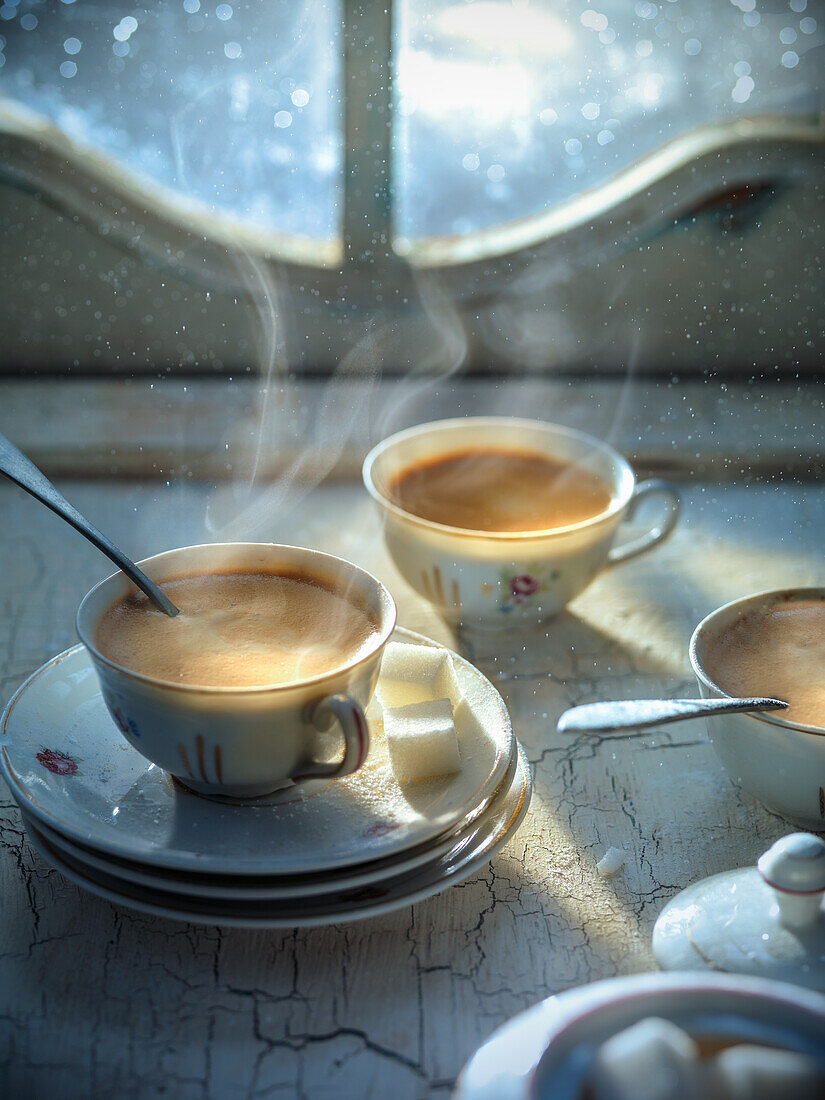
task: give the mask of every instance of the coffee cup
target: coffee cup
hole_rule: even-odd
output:
[[[628,462],[609,445],[578,431],[545,422],[507,417],[474,417],[426,423],[390,436],[371,450],[363,466],[364,484],[381,511],[387,548],[404,579],[448,620],[484,629],[506,628],[516,622],[536,622],[554,615],[589,584],[602,569],[642,553],[663,540],[675,526],[679,509],[678,495],[665,483],[656,479],[637,484]],[[451,487],[435,520],[410,509],[399,489],[411,472],[434,469],[440,478],[449,477],[449,462],[467,457],[464,472],[480,453],[493,479],[506,497],[506,469],[496,469],[496,455],[524,455],[530,475],[541,488],[543,464],[562,487],[569,486],[562,502],[562,514],[551,520],[552,496],[548,500],[548,521],[531,516],[532,529],[519,529],[518,517],[509,516],[499,531],[473,525],[472,509],[464,508],[460,492]],[[615,541],[620,522],[632,517],[642,500],[659,497],[663,510],[645,532],[619,545]],[[448,520],[452,507],[466,526]]]
[[[301,575],[365,609],[374,628],[358,651],[323,670],[283,682],[228,686],[176,682],[130,669],[128,659],[114,660],[100,649],[98,634],[105,615],[136,591],[124,574],[118,572],[97,584],[83,599],[77,612],[77,631],[92,658],[108,710],[125,738],[142,755],[198,793],[234,798],[249,798],[268,794],[290,780],[344,777],[361,767],[369,749],[369,733],[364,711],[376,686],[383,649],[395,626],[396,610],[391,595],[377,579],[345,560],[315,550],[271,544],[239,543],[195,546],[171,550],[140,562],[141,567],[154,582],[213,574]],[[322,733],[332,730],[337,720],[344,755],[329,759],[317,759]],[[165,620],[169,631],[178,627],[179,619]],[[326,623],[318,622],[319,631],[329,630]]]
[[[718,758],[734,781],[773,812],[804,829],[825,832],[825,715],[821,725],[793,721],[783,717],[785,711],[709,715],[705,720],[708,737]],[[733,601],[716,609],[698,624],[691,639],[689,654],[702,698],[724,698],[730,695],[733,684],[713,656],[720,641],[732,630],[741,630],[753,617],[773,607],[788,608],[795,600],[825,602],[825,586],[767,591]],[[775,682],[776,656],[767,658],[764,679],[759,675],[753,685],[760,689],[749,694],[783,699],[782,685]],[[814,685],[819,679],[819,669],[810,678]],[[794,714],[794,700],[784,699],[792,704],[787,713]]]

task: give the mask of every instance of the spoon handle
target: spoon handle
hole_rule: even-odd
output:
[[[768,698],[755,698],[739,699],[714,699],[633,700],[602,702],[578,706],[568,710],[561,715],[557,727],[559,732],[596,734],[616,732],[631,729],[640,729],[712,714],[783,709],[789,704],[780,700]]]
[[[62,496],[36,466],[15,446],[0,433],[0,472],[55,512],[82,534],[117,565],[133,583],[143,590],[154,605],[171,617],[179,614],[179,610],[153,582],[103,534],[98,530]]]

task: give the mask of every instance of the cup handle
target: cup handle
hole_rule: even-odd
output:
[[[356,772],[363,764],[369,751],[370,739],[368,724],[361,705],[349,696],[338,694],[325,697],[315,706],[311,721],[318,730],[328,730],[332,720],[338,719],[345,741],[344,757],[340,763],[307,762],[299,773],[291,776],[293,780],[342,777]]]
[[[678,494],[666,481],[651,478],[636,486],[628,504],[624,519],[632,518],[642,500],[649,496],[660,496],[664,502],[664,510],[662,516],[653,527],[642,535],[623,544],[610,549],[607,560],[608,565],[618,564],[644,552],[665,539],[673,529],[678,519],[680,511],[680,502]]]

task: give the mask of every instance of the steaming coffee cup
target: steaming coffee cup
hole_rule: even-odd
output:
[[[162,585],[182,612],[174,619],[154,610],[121,572],[104,579],[83,598],[77,613],[77,631],[90,653],[108,709],[123,735],[142,755],[198,793],[249,799],[269,793],[290,780],[347,776],[362,766],[370,746],[364,711],[376,686],[383,650],[396,622],[395,604],[386,588],[368,573],[343,559],[308,549],[269,544],[239,543],[195,546],[168,551],[139,563],[150,578]],[[318,759],[324,731],[335,732],[340,733],[330,751]]]
[[[767,591],[733,601],[711,612],[696,628],[690,642],[690,660],[703,698],[724,698],[744,691],[779,698],[790,704],[785,711],[720,714],[705,719],[708,736],[716,754],[733,780],[770,810],[802,828],[825,833],[825,691],[821,674],[825,655],[825,586]]]
[[[368,454],[363,469],[364,484],[382,512],[386,545],[403,578],[448,620],[482,628],[503,628],[518,622],[540,621],[559,612],[604,568],[642,553],[663,540],[676,524],[680,504],[676,493],[661,480],[636,483],[630,465],[609,445],[578,431],[544,422],[506,417],[479,417],[431,422],[398,433],[382,441]],[[632,517],[641,501],[652,496],[662,501],[660,517],[642,534],[614,546],[619,523]]]

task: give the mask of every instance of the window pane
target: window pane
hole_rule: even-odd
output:
[[[284,232],[327,238],[338,233],[342,164],[340,4],[333,0],[304,5],[285,0],[264,3],[175,0],[137,9],[133,4],[67,0],[61,3],[24,1],[0,6],[0,92],[50,118],[74,139],[98,148],[129,167],[216,210]]]
[[[807,0],[667,0],[663,2],[526,0],[401,0],[396,19],[396,232],[403,238],[459,234],[531,215],[601,182],[674,137],[701,124],[742,116],[780,112],[813,115],[821,108],[825,21],[819,5]]]

